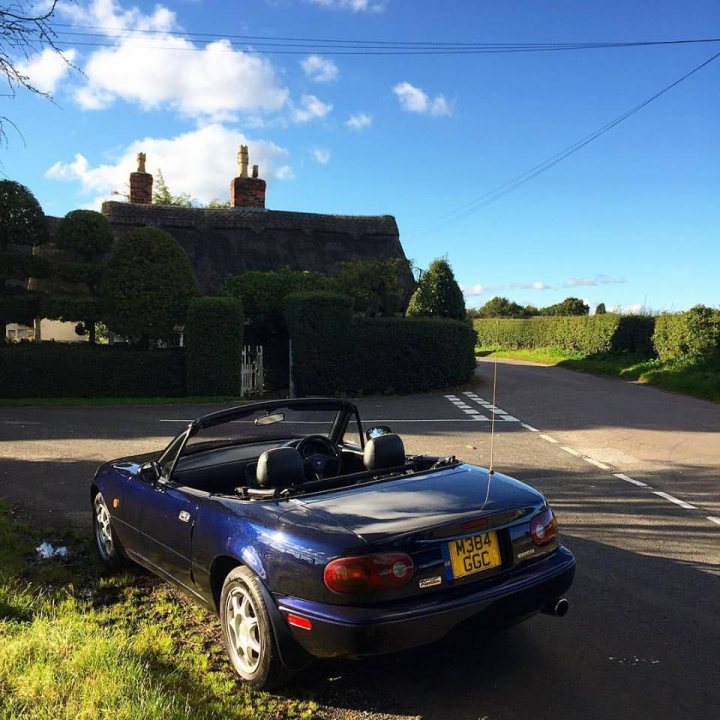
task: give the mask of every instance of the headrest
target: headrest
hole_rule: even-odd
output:
[[[292,447],[280,447],[266,451],[259,456],[256,472],[257,485],[263,488],[280,488],[289,487],[303,482],[305,478],[304,471],[304,464],[301,456],[297,449]]]
[[[406,463],[406,459],[404,445],[402,439],[396,434],[386,434],[368,440],[365,446],[363,460],[365,467],[369,470],[378,470],[401,466]]]

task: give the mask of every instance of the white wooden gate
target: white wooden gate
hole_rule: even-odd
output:
[[[241,397],[247,397],[262,394],[264,390],[264,379],[263,350],[263,346],[243,346],[241,362]]]

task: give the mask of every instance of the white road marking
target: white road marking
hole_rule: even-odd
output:
[[[551,443],[555,444],[559,444],[559,441],[546,434],[540,434],[539,437]]]
[[[583,456],[582,455],[582,459],[591,464],[601,469],[610,471],[611,467],[601,462],[589,457]]]
[[[655,494],[685,509],[697,509],[696,506],[692,505],[673,496],[667,493],[659,491],[651,491]]]
[[[480,415],[479,411],[471,408],[466,408],[468,409],[463,408],[463,412],[470,415]]]
[[[364,419],[364,423],[451,423],[455,422],[459,423],[470,422],[477,420],[484,420],[489,422],[491,419],[480,416],[471,416],[469,417],[447,418],[427,418],[423,419],[411,418],[389,419],[385,418],[375,419]],[[292,421],[286,420],[283,425],[328,425],[327,421]],[[169,423],[179,423],[187,425],[194,420],[180,419],[158,419],[158,422]],[[237,421],[230,421],[234,424],[254,424],[253,420],[235,420]]]
[[[706,520],[707,519],[716,524],[720,525],[720,517],[711,516],[707,516]]]
[[[614,476],[629,483],[633,484],[640,487],[650,487],[645,483],[630,477],[624,474],[620,473],[615,473]]]
[[[521,426],[527,430],[533,432],[539,432],[538,429],[532,426],[525,423],[521,423]]]
[[[566,452],[576,457],[582,457],[581,453],[580,453],[572,448],[565,446],[561,446],[561,449]]]
[[[518,422],[520,421],[516,418],[510,415],[502,415],[502,420],[510,422]]]

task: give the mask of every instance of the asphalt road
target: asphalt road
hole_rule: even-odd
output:
[[[547,495],[558,515],[565,544],[576,554],[578,566],[569,615],[562,619],[539,616],[515,628],[490,637],[459,631],[436,645],[402,654],[365,660],[322,662],[304,673],[291,695],[309,688],[355,718],[384,714],[431,719],[545,719],[708,718],[718,716],[720,693],[720,406],[615,380],[582,375],[563,369],[499,362],[496,405],[490,409],[493,363],[481,363],[475,383],[452,393],[396,398],[370,398],[359,401],[363,418],[385,422],[403,435],[409,451],[452,454],[487,467],[490,454],[491,415],[495,415],[494,467],[534,485]],[[183,426],[181,422],[213,408],[171,406],[132,408],[0,408],[0,494],[18,503],[41,522],[88,522],[87,483],[97,464],[109,458],[162,445]]]

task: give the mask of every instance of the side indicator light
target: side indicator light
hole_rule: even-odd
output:
[[[289,625],[300,628],[306,630],[312,630],[312,623],[309,619],[305,618],[292,614],[287,614],[287,621]]]
[[[114,498],[112,504],[114,509],[115,509],[119,508],[120,504],[120,502],[118,498]]]

